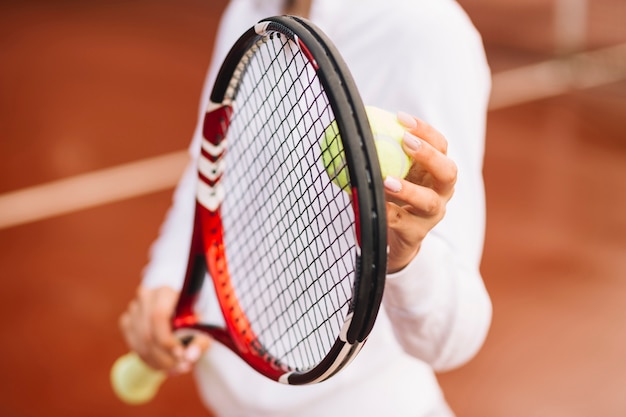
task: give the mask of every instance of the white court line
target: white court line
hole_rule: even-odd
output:
[[[0,229],[36,221],[93,207],[171,188],[176,184],[189,158],[189,153],[185,150],[121,165],[11,192],[0,195]]]
[[[188,151],[178,151],[153,158],[146,159],[11,192],[0,195],[0,229],[11,227],[126,199],[172,188],[177,182],[188,160]],[[594,87],[626,79],[626,43],[595,51],[576,54],[566,58],[551,60],[494,74],[493,79],[493,89],[489,109],[494,110],[563,94],[571,90]]]
[[[626,43],[598,50],[575,54],[559,59],[550,60],[501,72],[493,75],[492,80],[493,86],[489,109],[494,110],[563,94],[573,90],[595,87],[626,79]]]

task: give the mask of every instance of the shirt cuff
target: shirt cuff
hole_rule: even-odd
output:
[[[431,300],[437,291],[437,286],[446,286],[446,254],[448,249],[443,240],[431,233],[424,239],[417,255],[404,269],[387,275],[384,299],[386,306],[397,309],[413,309],[419,305],[429,305],[426,301]]]

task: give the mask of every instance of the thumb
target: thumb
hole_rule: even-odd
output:
[[[186,346],[184,354],[184,358],[186,362],[192,364],[198,361],[203,353],[209,348],[212,343],[212,339],[204,334],[196,334],[192,339],[190,343]]]
[[[186,344],[184,350],[180,356],[177,364],[170,372],[170,376],[185,374],[191,371],[196,362],[200,359],[202,355],[212,344],[212,339],[206,335],[200,334],[195,334]]]

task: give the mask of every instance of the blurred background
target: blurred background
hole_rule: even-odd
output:
[[[125,349],[116,321],[134,292],[151,243],[168,206],[172,189],[185,163],[185,151],[194,128],[201,85],[210,58],[215,28],[226,0],[41,1],[25,0],[0,3],[0,354],[0,416],[206,416],[189,376],[167,382],[155,402],[135,409],[122,404],[112,395],[107,376],[112,363]],[[459,370],[439,375],[447,397],[459,417],[622,417],[626,416],[626,81],[626,2],[619,0],[459,0],[482,33],[493,73],[494,88],[489,117],[485,165],[488,217],[483,274],[494,305],[493,324],[485,346],[474,360]]]

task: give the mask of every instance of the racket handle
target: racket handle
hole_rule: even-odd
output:
[[[131,352],[118,358],[112,367],[110,377],[113,390],[119,399],[128,404],[133,405],[137,405],[146,403],[152,400],[156,394],[159,388],[166,378],[165,372],[153,369],[149,366],[134,352]]]

